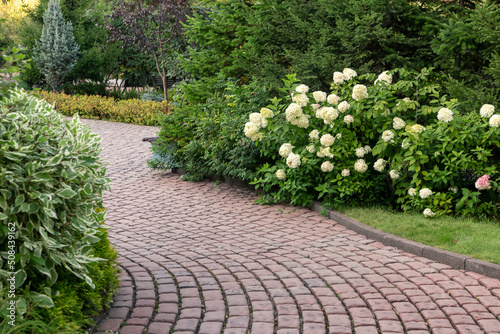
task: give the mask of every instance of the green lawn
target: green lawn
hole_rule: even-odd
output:
[[[341,207],[336,210],[369,226],[404,238],[435,247],[487,261],[500,264],[500,222],[462,218],[443,217],[426,219],[422,214],[412,213],[400,213],[377,207],[363,208],[357,208]]]

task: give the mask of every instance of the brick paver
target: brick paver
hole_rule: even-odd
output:
[[[121,329],[121,333],[305,333],[500,333],[500,281],[470,272],[461,271],[381,244],[347,229],[335,222],[307,209],[284,205],[262,206],[254,204],[257,195],[252,190],[210,182],[183,182],[179,175],[148,170],[146,161],[151,155],[149,143],[140,141],[144,137],[156,136],[157,128],[90,120],[81,120],[102,136],[102,157],[110,163],[107,175],[113,182],[105,197],[105,205],[108,209],[107,224],[111,226],[110,239],[118,251],[122,270],[120,288],[107,318],[101,322],[100,331]]]

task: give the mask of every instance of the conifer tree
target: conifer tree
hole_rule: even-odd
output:
[[[40,71],[44,76],[48,84],[56,91],[58,87],[62,85],[67,74],[71,72],[76,63],[78,58],[79,46],[75,41],[73,34],[73,28],[71,22],[66,22],[63,18],[60,5],[59,0],[50,0],[47,9],[44,14],[43,19],[44,24],[40,40],[36,41],[36,45],[34,49],[34,59]]]

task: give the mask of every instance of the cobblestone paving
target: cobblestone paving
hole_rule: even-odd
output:
[[[111,163],[107,174],[113,181],[112,188],[105,196],[111,240],[118,250],[123,271],[119,290],[107,318],[100,323],[100,333],[110,331],[123,334],[142,333],[251,333],[255,334],[376,333],[446,334],[451,333],[500,333],[500,281],[470,272],[459,271],[438,263],[400,251],[365,238],[310,210],[280,205],[260,206],[253,203],[257,196],[250,190],[211,182],[190,183],[181,181],[178,175],[148,171],[145,160],[150,157],[149,144],[141,141],[142,137],[155,136],[156,128],[97,121],[82,120],[102,136],[102,156]]]

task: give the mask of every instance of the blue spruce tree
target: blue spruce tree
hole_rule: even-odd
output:
[[[40,40],[36,41],[36,45],[34,49],[34,59],[40,71],[44,76],[47,82],[52,88],[55,91],[62,85],[67,74],[71,72],[76,63],[78,58],[79,46],[75,41],[73,34],[73,28],[71,22],[65,22],[60,8],[59,0],[50,0],[47,9],[44,14],[43,19],[44,23]]]

